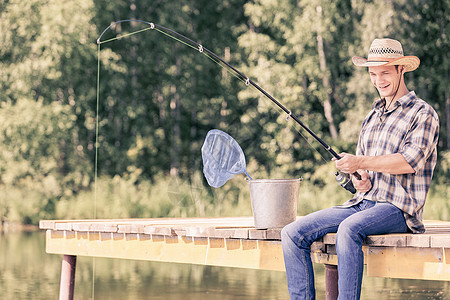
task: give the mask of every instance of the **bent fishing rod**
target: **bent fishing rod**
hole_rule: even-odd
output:
[[[338,160],[342,158],[323,140],[318,136],[295,115],[277,100],[252,80],[219,56],[202,45],[183,35],[173,30],[151,22],[140,20],[119,20],[121,21],[114,22],[103,31],[97,40],[98,45],[114,40],[119,38],[114,38],[103,41],[101,41],[102,36],[114,25],[125,22],[137,22],[149,25],[149,27],[132,33],[126,34],[120,37],[121,38],[129,35],[147,30],[155,30],[184,44],[196,50],[205,55],[212,60],[222,66],[225,66],[232,71],[234,75],[244,82],[247,86],[251,85],[269,99],[287,114],[287,118],[291,118],[311,135],[315,139],[320,143],[325,150]],[[343,187],[354,194],[356,191],[349,177],[336,171],[336,181]],[[358,172],[351,174],[361,181],[361,177]]]

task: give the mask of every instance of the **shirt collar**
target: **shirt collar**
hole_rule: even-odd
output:
[[[411,91],[397,100],[396,99],[396,103],[399,103],[402,108],[406,106],[410,101],[416,97],[416,95],[414,91]],[[380,98],[376,100],[375,100],[372,105],[372,108],[378,111],[378,110],[382,110],[385,105],[385,101],[386,102],[384,98]]]

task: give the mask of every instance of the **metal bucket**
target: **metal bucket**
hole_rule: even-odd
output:
[[[266,179],[248,180],[254,220],[255,226],[258,229],[277,228],[282,227],[296,220],[297,214],[297,205],[300,183],[302,178],[296,179]]]

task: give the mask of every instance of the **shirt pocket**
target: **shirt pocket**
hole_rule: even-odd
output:
[[[397,153],[400,151],[400,148],[409,128],[409,119],[407,115],[401,114],[399,115],[397,114],[390,117],[393,117],[388,119],[383,123],[378,132],[376,149],[377,155],[383,155]]]

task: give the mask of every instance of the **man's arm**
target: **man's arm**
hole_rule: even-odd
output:
[[[414,170],[400,153],[390,154],[378,156],[356,156],[351,154],[345,153],[340,153],[341,159],[338,160],[334,158],[334,160],[338,169],[346,173],[353,173],[360,169],[378,172],[393,174],[400,174],[415,173]]]

